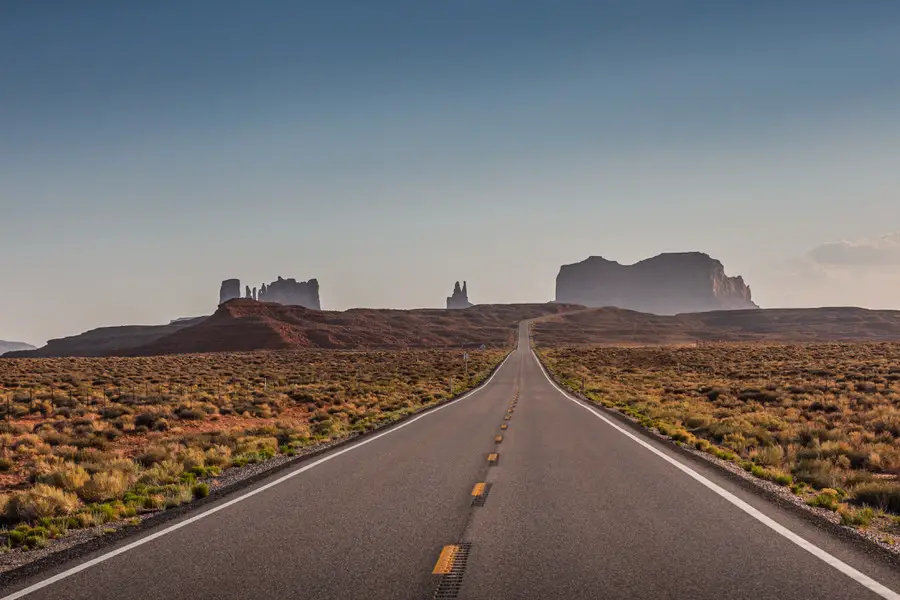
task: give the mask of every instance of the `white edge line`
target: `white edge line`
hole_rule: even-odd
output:
[[[887,600],[900,600],[900,594],[878,582],[783,526],[760,511],[692,469],[614,422],[596,410],[569,394],[553,381],[532,348],[532,353],[539,367],[546,378],[561,395],[592,414],[616,430],[672,465],[766,526],[879,596]]]
[[[397,431],[417,421],[440,411],[483,390],[501,370],[515,350],[514,348],[504,359],[485,382],[476,388],[455,399],[395,425],[388,430],[350,445],[304,465],[268,483],[227,501],[114,550],[82,563],[6,596],[0,598],[0,600],[14,600],[28,595],[108,560],[168,534],[236,504],[286,481],[319,465]]]

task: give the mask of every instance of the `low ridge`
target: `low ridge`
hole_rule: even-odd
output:
[[[593,308],[553,317],[543,320],[535,326],[535,341],[544,345],[567,345],[592,344],[623,345],[684,344],[700,342],[757,342],[798,343],[822,341],[900,341],[900,311],[884,310],[871,310],[849,307],[800,309],[763,309],[707,312],[663,316],[616,308]]]
[[[523,320],[584,308],[560,304],[477,305],[466,309],[449,310],[439,309],[396,310],[390,309],[352,309],[345,311],[320,311],[297,306],[289,306],[243,299],[235,299],[222,304],[212,316],[191,327],[181,329],[144,345],[111,353],[125,355],[145,355],[310,348],[351,349],[394,349],[399,348],[505,346],[512,342],[518,323]]]

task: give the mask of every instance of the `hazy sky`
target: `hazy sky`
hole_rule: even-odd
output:
[[[558,267],[596,254],[627,263],[666,251],[702,250],[723,261],[729,274],[743,274],[763,307],[847,304],[900,309],[900,63],[900,4],[895,0],[842,1],[596,0],[586,2],[479,0],[340,2],[191,0],[143,2],[0,2],[0,338],[39,342],[102,325],[163,322],[213,312],[222,278],[237,277],[250,286],[282,276],[319,279],[325,308],[442,306],[456,279],[467,279],[474,303],[551,300]]]

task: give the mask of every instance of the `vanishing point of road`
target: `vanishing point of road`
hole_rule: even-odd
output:
[[[896,567],[749,492],[712,467],[677,454],[672,448],[564,395],[548,380],[533,354],[523,324],[518,346],[487,384],[475,392],[383,431],[311,459],[247,488],[107,548],[26,579],[0,593],[0,600],[25,597],[31,600],[314,599],[625,599],[756,600],[802,598],[821,600],[900,599],[900,573]]]

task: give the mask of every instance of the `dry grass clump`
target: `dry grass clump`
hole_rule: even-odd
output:
[[[73,528],[94,526],[177,505],[210,494],[209,482],[225,469],[260,462],[279,454],[293,455],[306,447],[374,428],[446,398],[458,392],[482,382],[506,353],[499,350],[469,351],[468,377],[460,351],[437,350],[370,352],[313,351],[164,356],[137,358],[0,359],[0,494],[4,494],[0,514],[9,546],[37,547]]]
[[[27,490],[21,491],[10,495],[6,503],[4,513],[8,519],[20,521],[32,521],[40,518],[65,516],[74,512],[80,505],[78,497],[71,493],[48,484],[39,483]]]
[[[73,492],[78,490],[90,480],[91,476],[82,466],[67,462],[63,462],[58,469],[48,473],[35,476],[38,483],[45,483],[56,487],[66,491]]]
[[[840,511],[845,523],[861,527],[889,528],[891,515],[900,515],[900,345],[887,343],[827,344],[752,346],[729,345],[694,348],[627,348],[567,347],[540,349],[542,360],[563,384],[595,401],[622,412],[676,440],[738,464],[754,475],[788,486],[814,506]]]

